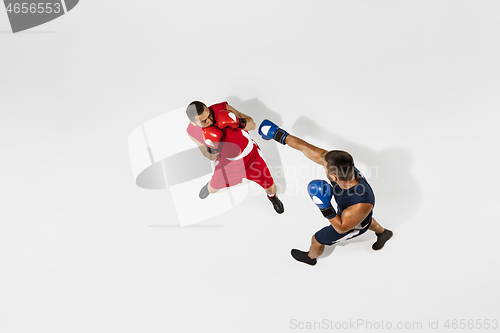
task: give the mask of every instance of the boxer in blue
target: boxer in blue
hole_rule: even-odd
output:
[[[266,140],[274,139],[283,145],[287,145],[302,152],[306,157],[323,166],[330,183],[323,180],[314,180],[310,182],[307,189],[310,197],[320,210],[325,218],[329,220],[330,224],[317,232],[312,236],[310,248],[308,252],[292,249],[291,254],[297,260],[312,265],[317,264],[317,259],[323,252],[326,245],[332,245],[340,241],[351,239],[364,233],[368,230],[374,231],[378,239],[372,246],[372,250],[380,250],[393,235],[392,231],[383,228],[372,216],[375,203],[375,197],[371,187],[363,176],[355,166],[352,156],[348,152],[337,150],[328,151],[314,146],[299,138],[289,134],[267,119],[262,122],[259,128],[259,134]],[[337,212],[333,207],[331,202],[333,196],[337,204]]]

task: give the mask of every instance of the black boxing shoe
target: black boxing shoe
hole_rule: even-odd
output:
[[[292,257],[296,260],[313,266],[317,263],[317,259],[312,259],[308,256],[308,252],[301,251],[297,249],[292,249],[291,252]]]
[[[204,186],[203,186],[199,193],[200,200],[201,199],[205,199],[210,193],[208,189],[208,184],[210,183],[208,183]]]
[[[387,241],[393,236],[393,232],[387,229],[385,229],[382,233],[378,234],[376,234],[377,238],[377,241],[372,245],[372,249],[377,251],[378,250],[382,249]]]
[[[267,196],[268,198],[272,203],[275,210],[278,214],[282,214],[284,212],[284,208],[283,204],[277,196],[277,194],[275,194],[275,195],[271,197],[268,195]]]

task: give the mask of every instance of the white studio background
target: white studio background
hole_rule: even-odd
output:
[[[500,3],[496,1],[183,1],[81,1],[75,9],[61,18],[22,33],[11,34],[6,13],[0,17],[0,332],[263,332],[334,331],[330,329],[302,330],[292,323],[330,321],[421,322],[424,328],[405,330],[426,332],[429,320],[438,321],[442,331],[446,319],[499,319],[498,218],[494,204],[498,201],[498,113],[500,105]],[[127,144],[128,135],[145,121],[188,104],[192,99],[214,104],[223,100],[260,121],[268,114],[279,115],[280,126],[322,148],[349,150],[359,165],[376,167],[377,173],[367,175],[378,197],[374,217],[396,235],[380,253],[370,250],[375,235],[368,233],[357,242],[342,244],[312,267],[296,262],[289,254],[291,247],[307,250],[312,234],[327,224],[305,193],[294,189],[304,188],[313,176],[286,174],[287,192],[280,194],[286,213],[277,216],[262,192],[225,214],[189,228],[179,228],[168,191],[137,188],[131,170]],[[265,155],[277,151],[285,168],[295,167],[321,171],[296,150],[257,139]]]

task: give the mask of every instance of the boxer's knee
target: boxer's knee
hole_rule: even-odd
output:
[[[311,244],[316,247],[324,247],[324,245],[320,243],[316,240],[315,235],[313,235],[311,239]]]
[[[315,245],[319,245],[320,244],[316,239],[314,234],[311,239],[311,243]]]

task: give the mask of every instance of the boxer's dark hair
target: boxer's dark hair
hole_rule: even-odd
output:
[[[205,104],[199,101],[192,101],[188,106],[186,110],[186,113],[188,117],[192,122],[196,122],[196,118],[202,114],[204,110]]]
[[[327,169],[329,173],[338,176],[339,180],[346,181],[352,180],[354,177],[354,162],[352,156],[347,152],[339,150],[332,150],[326,154],[324,158],[327,163]]]

